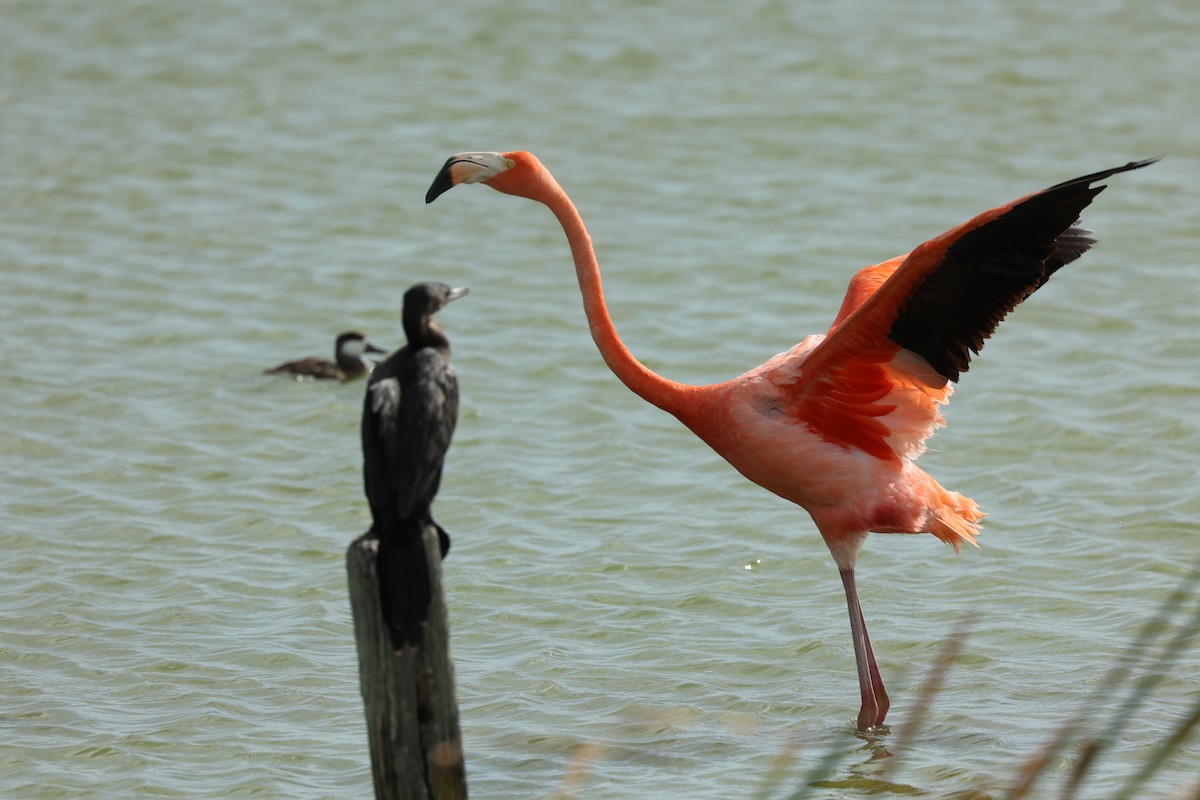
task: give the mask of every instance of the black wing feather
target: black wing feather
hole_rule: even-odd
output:
[[[1076,226],[1083,209],[1106,187],[1091,184],[1115,174],[1139,168],[1158,160],[1150,159],[1080,177],[1053,186],[1015,203],[1008,211],[960,236],[946,251],[939,265],[913,293],[889,330],[889,339],[923,357],[938,373],[955,382],[969,367],[971,355],[979,353],[985,341],[1010,311],[1047,281],[1060,268],[1077,259],[1095,243],[1088,230]]]
[[[427,510],[438,490],[445,456],[455,429],[459,401],[457,379],[445,351],[425,347],[413,354],[406,346],[373,371],[364,400],[362,428],[365,489],[377,524],[384,527]],[[378,393],[387,381],[395,381],[398,403],[377,403]]]
[[[413,351],[405,346],[373,371],[364,399],[361,430],[364,459],[364,483],[373,518],[372,528],[379,540],[377,567],[383,612],[395,647],[421,643],[421,623],[427,618],[431,595],[424,535],[425,526],[432,525],[437,531],[441,557],[449,550],[449,536],[432,518],[430,507],[439,488],[444,461],[456,424],[459,398],[456,375],[450,363],[448,349],[429,347]]]

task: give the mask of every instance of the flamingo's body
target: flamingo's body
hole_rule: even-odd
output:
[[[855,558],[868,533],[930,533],[958,550],[962,542],[974,543],[983,514],[973,500],[945,489],[914,463],[934,430],[944,424],[938,408],[950,399],[952,384],[1005,315],[1064,265],[1081,256],[1095,241],[1077,223],[1079,214],[1104,187],[1091,183],[1153,162],[1137,162],[1069,181],[983,213],[900,257],[863,269],[854,278],[828,334],[812,336],[736,379],[714,385],[690,386],[661,378],[639,363],[621,343],[606,309],[595,254],[582,219],[561,187],[536,158],[527,152],[460,154],[449,159],[428,193],[427,203],[458,183],[483,182],[500,191],[540,201],[553,210],[569,240],[593,338],[609,367],[635,393],[678,418],[748,479],[808,510],[837,563],[847,595],[862,701],[857,725],[863,730],[883,723],[889,705],[859,604],[854,579]]]

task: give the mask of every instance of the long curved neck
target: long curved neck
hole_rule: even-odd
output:
[[[592,337],[609,368],[628,388],[647,401],[679,417],[690,404],[689,399],[696,394],[699,387],[678,383],[659,376],[636,359],[622,342],[609,315],[603,292],[598,262],[590,236],[582,219],[569,197],[548,172],[543,172],[541,191],[533,198],[548,206],[561,224],[571,249],[586,316]]]

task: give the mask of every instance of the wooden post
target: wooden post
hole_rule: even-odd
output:
[[[353,541],[347,552],[347,571],[369,741],[376,800],[456,800],[468,798],[442,577],[440,551],[436,529],[426,524],[424,533],[432,598],[421,644],[394,650],[382,615],[376,568],[378,540],[368,533]]]

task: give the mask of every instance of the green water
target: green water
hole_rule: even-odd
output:
[[[854,736],[857,691],[840,582],[807,516],[743,480],[674,421],[631,395],[605,368],[589,339],[560,230],[545,209],[473,186],[425,207],[422,195],[445,157],[460,150],[533,149],[581,207],[598,247],[615,320],[632,351],[664,376],[697,384],[733,377],[830,323],[853,270],[899,253],[986,208],[1079,174],[1162,153],[1163,164],[1115,179],[1084,218],[1104,241],[1015,313],[965,377],[922,466],[989,512],[982,548],[956,557],[931,537],[872,537],[860,561],[860,592],[900,723],[942,642],[968,609],[976,623],[917,744],[890,775],[883,796],[968,797],[996,792],[1101,681],[1115,655],[1200,556],[1200,459],[1197,188],[1200,184],[1200,6],[1192,2],[937,3],[623,2],[608,3],[151,2],[0,2],[0,798],[337,798],[370,796],[369,768],[342,560],[345,545],[368,525],[356,440],[362,384],[330,386],[259,375],[264,366],[330,350],[336,332],[358,326],[380,343],[398,344],[401,292],[418,279],[470,284],[472,295],[445,312],[463,392],[462,416],[437,508],[455,543],[446,567],[470,787],[477,798],[549,797],[581,744],[599,748],[580,798],[753,798],[779,753],[803,745],[769,797],[786,796],[826,750],[844,754],[821,798],[864,796],[892,743]],[[1200,652],[1186,651],[1102,762],[1086,797],[1115,790],[1200,693]],[[1178,797],[1195,782],[1200,743],[1183,744],[1145,796]]]

